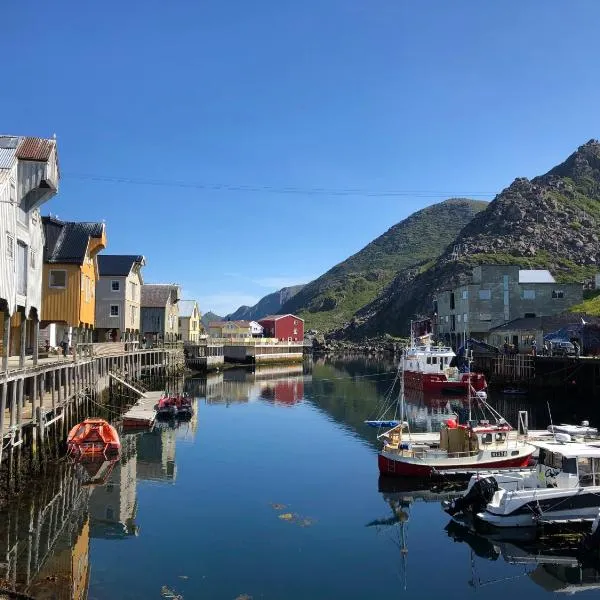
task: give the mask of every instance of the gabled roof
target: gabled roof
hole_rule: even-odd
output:
[[[529,269],[525,270],[519,270],[519,283],[555,283],[555,280],[551,273],[547,270],[533,269]]]
[[[172,296],[176,302],[179,298],[179,286],[176,284],[143,284],[141,291],[141,301],[140,303],[142,307],[165,307]]]
[[[44,261],[48,263],[68,263],[83,264],[90,238],[103,238],[105,227],[104,223],[90,222],[64,222],[52,217],[44,216],[42,220],[45,235],[44,256]]]
[[[141,255],[114,255],[100,254],[98,257],[99,276],[119,276],[127,277],[136,263],[141,266],[145,266],[145,258]]]
[[[191,317],[195,306],[197,307],[197,302],[194,300],[181,300],[179,303],[179,313],[180,317]]]
[[[258,322],[265,321],[274,321],[280,319],[284,317],[292,317],[297,320],[304,321],[304,319],[292,314],[277,314],[275,315],[268,315],[257,320]]]
[[[229,324],[234,324],[238,327],[242,328],[246,328],[250,327],[250,321],[244,320],[231,320],[229,321],[215,321],[209,323],[209,328],[221,328]]]

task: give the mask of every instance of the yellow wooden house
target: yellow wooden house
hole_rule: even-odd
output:
[[[105,223],[75,222],[63,222],[54,217],[43,217],[45,240],[42,285],[42,309],[41,328],[48,328],[46,335],[49,344],[53,346],[60,344],[66,334],[71,344],[91,341],[95,320],[95,291],[98,274],[97,254],[107,246]]]

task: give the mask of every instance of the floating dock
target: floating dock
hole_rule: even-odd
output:
[[[155,408],[163,393],[160,391],[145,392],[143,397],[138,400],[135,405],[128,410],[123,416],[123,425],[124,429],[144,429],[152,427],[156,418],[157,413]]]

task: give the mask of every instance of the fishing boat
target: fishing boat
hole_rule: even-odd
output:
[[[69,433],[67,439],[68,453],[73,456],[96,456],[101,455],[105,457],[113,457],[120,454],[121,445],[117,430],[105,420],[96,418],[89,418],[74,426]]]
[[[542,523],[556,524],[594,522],[600,510],[600,448],[589,444],[570,441],[570,435],[564,434],[555,434],[555,440],[534,443],[539,449],[538,463],[534,470],[517,471],[509,474],[482,473],[471,478],[465,496],[442,507],[452,516],[462,513],[471,513],[476,520],[498,527],[536,527]]]
[[[456,365],[456,355],[452,348],[433,344],[431,338],[431,334],[426,334],[419,337],[414,337],[412,323],[410,346],[401,359],[401,367],[404,374],[405,385],[409,389],[420,390],[427,393],[442,393],[467,394],[470,388],[476,392],[485,391],[487,387],[485,376],[481,373],[476,373],[469,370],[461,373]]]
[[[443,424],[439,433],[439,442],[432,444],[412,442],[409,426],[405,418],[404,378],[400,372],[399,419],[369,421],[370,426],[391,427],[377,437],[383,441],[383,447],[378,456],[379,471],[383,475],[420,477],[424,478],[438,476],[449,473],[466,477],[479,469],[496,469],[522,467],[528,465],[536,448],[525,441],[525,436],[518,435],[502,416],[488,404],[484,398],[471,394],[470,387],[468,393],[468,412],[457,419],[447,419]],[[473,418],[473,403],[480,414],[482,418]],[[520,413],[520,420],[524,417]]]

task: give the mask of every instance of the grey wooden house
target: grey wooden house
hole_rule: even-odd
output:
[[[173,342],[179,340],[179,310],[180,288],[178,284],[144,284],[141,291],[141,334],[147,341],[156,341]]]

